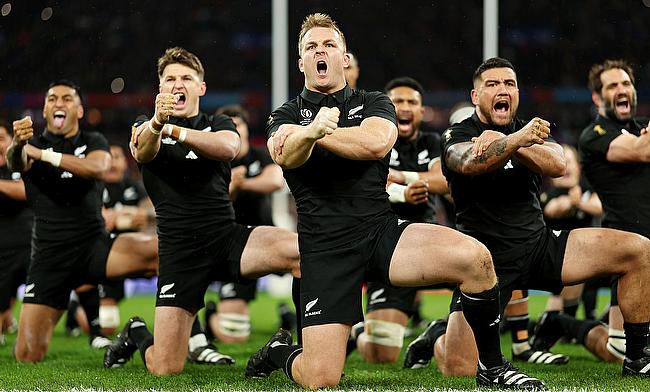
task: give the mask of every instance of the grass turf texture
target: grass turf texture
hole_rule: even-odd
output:
[[[67,390],[71,389],[116,390],[262,390],[272,391],[300,389],[288,381],[280,370],[267,379],[246,379],[243,375],[248,357],[260,347],[278,327],[277,307],[279,301],[261,292],[251,306],[253,332],[249,342],[241,345],[219,344],[220,351],[235,358],[237,364],[230,366],[218,366],[187,364],[181,376],[155,377],[145,371],[140,357],[137,352],[132,360],[121,369],[102,369],[103,351],[93,350],[88,346],[87,337],[72,338],[64,336],[62,322],[57,326],[46,360],[39,364],[19,364],[14,361],[11,352],[16,335],[7,335],[7,344],[0,347],[0,390]],[[621,378],[621,365],[601,363],[582,347],[574,345],[557,345],[553,350],[571,355],[571,362],[565,366],[546,366],[515,363],[519,367],[545,381],[551,390],[650,390],[650,380],[635,378]],[[340,386],[341,390],[380,390],[403,391],[426,390],[472,390],[476,388],[474,378],[445,378],[437,370],[434,364],[426,369],[406,370],[401,368],[403,357],[394,365],[374,365],[363,363],[356,351],[348,359]],[[123,301],[120,306],[122,321],[135,314],[145,317],[150,327],[153,319],[154,296],[136,296]],[[423,312],[426,319],[438,318],[446,314],[449,296],[438,294],[423,295]],[[546,295],[532,295],[530,301],[531,314],[537,316],[544,307]],[[510,359],[510,333],[502,336],[503,353]],[[606,303],[606,298],[600,298],[600,304]],[[405,342],[404,348],[410,341],[412,337]],[[211,299],[216,296],[210,292]]]

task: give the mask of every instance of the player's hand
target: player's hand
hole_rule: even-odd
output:
[[[244,165],[240,165],[231,169],[231,180],[229,186],[229,191],[230,197],[232,201],[236,200],[242,183],[246,180],[246,176],[247,170]]]
[[[576,185],[569,189],[568,194],[568,196],[572,206],[578,206],[580,202],[582,195],[582,191],[580,186]]]
[[[278,156],[282,154],[283,147],[287,139],[291,134],[295,133],[296,129],[290,126],[282,125],[272,136],[272,141],[274,153],[274,156]]]
[[[391,168],[389,168],[388,181],[391,182],[399,184],[405,184],[406,180],[404,174],[399,170]]]
[[[526,125],[521,129],[513,134],[519,147],[528,147],[537,144],[543,144],[550,134],[550,123],[542,119],[535,117]]]
[[[506,136],[506,135],[500,132],[495,131],[491,130],[485,130],[477,137],[472,138],[471,141],[473,142],[472,151],[472,156],[476,158],[482,155],[492,143]]]
[[[19,120],[13,121],[13,139],[14,143],[18,146],[22,146],[26,145],[28,141],[32,138],[33,134],[33,124],[32,120],[30,116],[27,116]]]
[[[426,181],[422,180],[418,180],[408,185],[404,192],[405,202],[416,205],[427,202],[428,196],[428,190]]]
[[[156,96],[155,105],[155,117],[156,121],[161,124],[165,124],[173,113],[174,108],[178,100],[178,96],[170,93],[160,93]]]
[[[315,139],[319,139],[333,132],[338,126],[340,112],[337,107],[330,108],[326,107],[322,107],[319,111],[312,123],[308,127],[308,135]]]

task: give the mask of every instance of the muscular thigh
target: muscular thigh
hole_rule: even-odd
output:
[[[632,262],[635,255],[639,253],[641,248],[647,246],[647,238],[637,234],[619,230],[603,228],[584,228],[572,230],[569,234],[562,271],[562,281],[567,285],[577,284],[591,278],[623,273],[626,269],[626,263]]]
[[[467,271],[468,263],[478,262],[477,250],[484,247],[475,239],[447,227],[430,224],[417,224],[409,225],[402,233],[396,246],[390,262],[390,269],[389,276],[391,284],[398,286],[421,286],[449,282],[461,282]],[[492,271],[492,266],[484,266]]]
[[[296,267],[295,263],[299,257],[298,242],[298,238],[297,234],[281,228],[266,226],[259,226],[252,229],[242,250],[240,270],[242,276],[249,279],[258,277],[275,272],[290,272],[292,268]]]

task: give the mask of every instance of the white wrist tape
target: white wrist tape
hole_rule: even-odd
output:
[[[405,194],[406,186],[395,183],[391,183],[387,188],[387,192],[389,195],[389,202],[394,203],[405,203]]]
[[[417,181],[420,179],[419,176],[420,175],[416,172],[408,171],[403,171],[402,174],[404,175],[405,181],[405,182],[407,185]]]
[[[365,321],[365,330],[367,342],[390,347],[402,347],[404,338],[405,327],[397,323],[373,319],[369,319]]]
[[[62,159],[62,153],[55,152],[50,150],[42,150],[41,161],[49,163],[53,166],[55,167],[59,167]]]
[[[185,141],[187,134],[187,130],[183,128],[184,129],[181,129],[179,134],[178,141],[182,143],[183,142]]]

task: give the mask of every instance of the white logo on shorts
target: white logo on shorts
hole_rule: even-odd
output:
[[[184,157],[187,159],[198,159],[198,157],[191,149],[188,154]]]
[[[372,305],[377,303],[386,302],[387,298],[385,297],[380,298],[381,295],[384,294],[385,290],[384,288],[374,291],[370,294],[370,299],[369,303]]]
[[[160,290],[160,293],[159,298],[175,298],[176,294],[174,293],[167,294],[168,291],[174,287],[175,283],[170,283],[172,284],[163,285]]]
[[[318,302],[319,298],[315,298],[317,299],[311,301],[307,303],[305,308],[306,312],[309,312],[314,305]]]
[[[320,315],[322,311],[320,310],[315,311],[311,311],[311,309],[315,306],[319,299],[320,298],[317,298],[313,300],[308,302],[305,307],[305,317],[316,315]]]
[[[514,168],[511,160],[508,160],[505,166],[504,165],[504,169],[512,169]]]
[[[230,298],[235,296],[236,295],[234,283],[226,283],[228,284],[224,284],[221,288],[221,296],[224,298]]]
[[[25,286],[24,295],[24,297],[28,297],[33,298],[35,294],[36,293],[31,292],[32,288],[33,290],[35,286],[34,282],[30,284]]]
[[[562,231],[560,230],[552,230],[553,234],[557,237],[559,237],[561,235]]]

